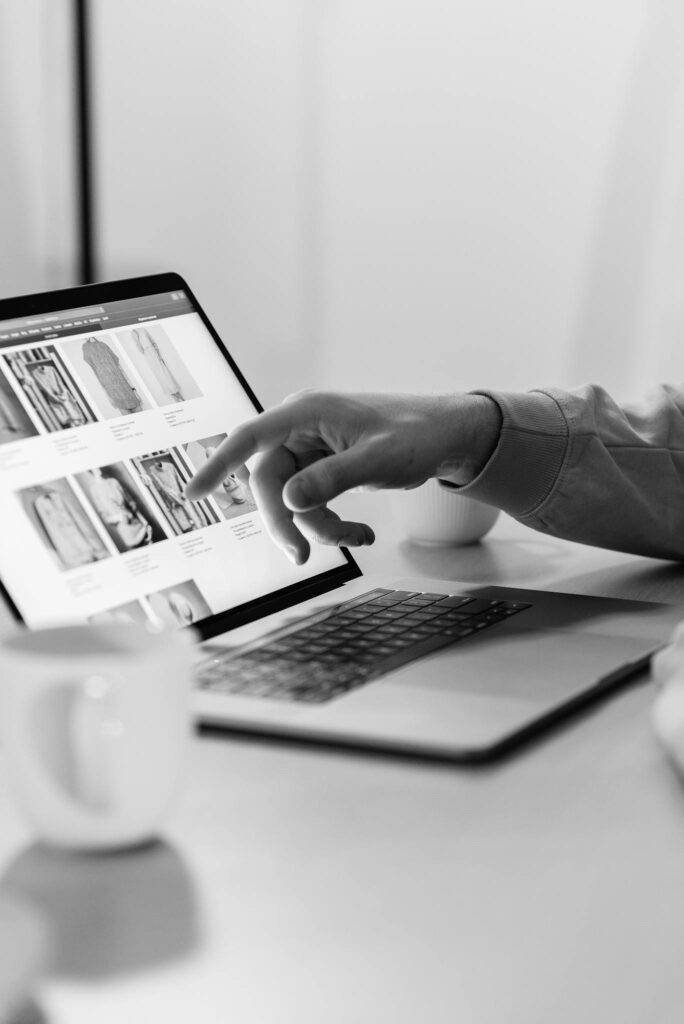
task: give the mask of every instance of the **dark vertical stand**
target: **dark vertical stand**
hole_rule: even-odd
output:
[[[91,115],[89,11],[88,0],[74,0],[75,116],[76,144],[76,195],[78,226],[77,245],[77,271],[79,283],[91,283],[97,279],[97,263],[95,247]]]

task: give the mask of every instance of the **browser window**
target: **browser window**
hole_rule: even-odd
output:
[[[186,626],[345,564],[345,557],[338,549],[316,548],[305,566],[293,567],[268,539],[252,494],[247,465],[228,477],[205,499],[189,502],[184,493],[186,483],[236,425],[255,414],[253,404],[185,292],[177,291],[0,322],[0,578],[29,627],[84,621],[121,621]]]

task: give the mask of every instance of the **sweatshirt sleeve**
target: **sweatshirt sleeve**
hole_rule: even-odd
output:
[[[498,446],[479,475],[458,492],[498,507],[531,528],[568,540],[647,556],[684,560],[684,387],[660,386],[651,390],[637,403],[618,405],[603,388],[589,384],[572,392],[550,389],[521,394],[478,391],[498,403],[503,418]]]

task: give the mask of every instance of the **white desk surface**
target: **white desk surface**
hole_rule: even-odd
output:
[[[197,736],[183,793],[160,846],[129,854],[99,858],[59,856],[32,846],[0,783],[0,891],[30,892],[47,912],[55,939],[55,967],[38,994],[39,1018],[54,1024],[215,1022],[241,1024],[614,1024],[679,1024],[684,1018],[684,790],[661,754],[650,730],[651,685],[636,686],[500,766],[474,770],[214,734]],[[425,549],[398,543],[386,515],[385,495],[357,495],[344,500],[366,508],[380,536],[377,546],[359,557],[365,569],[684,603],[684,567],[556,542],[502,518],[486,542],[466,549]]]

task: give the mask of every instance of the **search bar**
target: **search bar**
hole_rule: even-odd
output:
[[[11,330],[17,328],[34,327],[52,323],[57,323],[66,320],[83,319],[105,313],[104,307],[98,306],[96,307],[85,307],[78,309],[59,311],[38,317],[23,318],[0,322],[0,327],[4,330]]]

